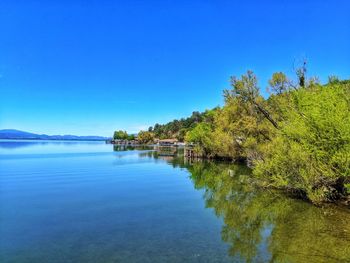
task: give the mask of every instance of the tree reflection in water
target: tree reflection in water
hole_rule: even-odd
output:
[[[248,262],[256,261],[285,262],[350,262],[350,214],[348,210],[333,206],[317,207],[303,201],[293,199],[275,191],[259,190],[250,183],[250,170],[244,166],[219,163],[207,163],[199,162],[187,165],[192,180],[196,189],[203,189],[206,207],[214,209],[216,215],[223,218],[222,240],[230,244],[229,254],[233,256],[238,254]],[[264,246],[268,251],[263,253]],[[266,259],[264,254],[269,254]]]
[[[304,201],[291,198],[280,192],[254,187],[250,171],[246,166],[225,163],[197,161],[193,162],[186,162],[181,154],[172,158],[165,158],[158,155],[156,151],[140,153],[140,156],[157,159],[161,159],[174,167],[186,168],[190,172],[190,177],[196,189],[205,191],[203,197],[207,208],[213,209],[217,217],[223,218],[224,223],[221,234],[223,241],[229,244],[229,255],[234,256],[239,255],[244,261],[250,262],[350,262],[350,212],[348,208],[340,207],[333,205],[326,205],[322,207],[317,207]]]

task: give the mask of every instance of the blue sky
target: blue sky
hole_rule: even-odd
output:
[[[159,1],[103,1],[69,0],[63,1],[1,0],[0,8],[0,129],[13,128],[34,132],[51,134],[110,135],[116,129],[125,129],[132,133],[156,123],[165,123],[175,118],[186,117],[196,110],[202,111],[222,104],[222,90],[229,87],[229,76],[242,74],[249,68],[258,75],[261,88],[265,93],[268,79],[274,71],[283,71],[292,76],[294,62],[306,57],[309,62],[309,74],[319,76],[322,81],[326,81],[328,75],[337,75],[343,78],[350,78],[350,1],[307,0],[283,1]]]

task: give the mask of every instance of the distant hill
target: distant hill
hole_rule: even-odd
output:
[[[27,139],[48,140],[89,140],[93,141],[100,140],[104,140],[108,139],[107,137],[97,136],[86,136],[66,135],[54,135],[38,134],[12,129],[2,129],[4,130],[0,130],[0,139]]]

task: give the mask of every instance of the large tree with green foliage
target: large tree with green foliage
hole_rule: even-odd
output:
[[[139,143],[144,144],[153,143],[154,138],[154,134],[152,132],[146,131],[140,131],[138,134],[137,138],[139,142]]]
[[[232,89],[224,91],[225,103],[223,108],[215,111],[209,124],[204,122],[197,124],[187,132],[186,140],[195,144],[199,152],[209,157],[229,157],[235,160],[244,159],[254,168],[253,172],[261,181],[263,185],[284,188],[307,198],[316,203],[336,199],[349,193],[350,173],[350,86],[348,81],[341,81],[335,77],[330,78],[330,83],[322,86],[312,79],[307,80],[305,64],[297,73],[298,80],[296,85],[280,72],[274,74],[269,82],[271,94],[267,99],[261,96],[256,77],[250,70],[240,78],[232,77],[231,82]]]
[[[127,140],[128,138],[128,133],[126,131],[118,130],[119,131],[115,131],[114,134],[113,138],[116,140]]]

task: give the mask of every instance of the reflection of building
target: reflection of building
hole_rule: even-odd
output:
[[[164,140],[159,140],[158,143],[160,146],[170,146],[177,145],[178,141],[177,139],[162,139]]]
[[[107,143],[109,143],[117,145],[137,145],[141,144],[137,141],[139,140],[127,140],[113,139],[115,140],[107,141]]]
[[[173,156],[177,154],[177,147],[175,147],[172,145],[168,146],[170,145],[160,145],[155,148],[157,152],[157,155],[160,156]]]

